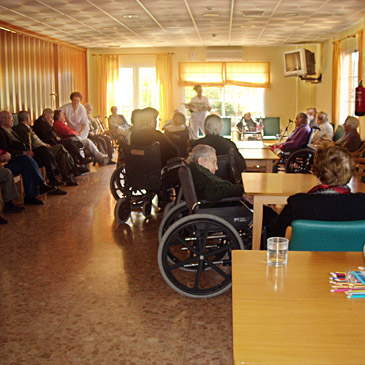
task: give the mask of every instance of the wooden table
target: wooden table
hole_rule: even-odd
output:
[[[268,148],[240,148],[239,151],[246,160],[247,168],[247,172],[273,172],[273,166],[277,163],[280,158]]]
[[[260,140],[261,141],[235,141],[235,143],[238,149],[246,149],[250,148],[257,149],[265,148],[269,148],[269,146],[264,143],[264,142]]]
[[[254,196],[253,234],[252,243],[252,250],[259,250],[260,246],[262,226],[263,208],[264,204],[286,204],[288,197],[297,193],[307,192],[318,183],[318,179],[314,175],[308,174],[265,173],[242,173],[242,179],[244,186],[245,194]],[[350,185],[353,192],[365,192],[365,185],[356,179],[352,179]]]
[[[233,337],[234,364],[247,364],[334,365],[365,364],[365,299],[347,299],[344,293],[331,293],[328,279],[330,271],[345,271],[348,267],[354,270],[360,265],[364,267],[364,260],[361,252],[305,252],[289,251],[288,266],[274,269],[266,264],[266,251],[241,251],[237,250],[233,252],[232,271]]]

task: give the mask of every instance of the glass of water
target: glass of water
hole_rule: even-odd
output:
[[[287,265],[288,255],[288,251],[289,239],[282,237],[271,237],[267,239],[267,263],[272,266],[277,267],[283,266]]]

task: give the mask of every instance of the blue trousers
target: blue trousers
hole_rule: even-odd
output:
[[[21,173],[23,181],[25,196],[27,198],[35,198],[39,193],[38,186],[45,182],[40,172],[36,161],[32,158],[26,155],[12,155],[11,160],[7,163],[6,167],[10,169],[15,177]]]

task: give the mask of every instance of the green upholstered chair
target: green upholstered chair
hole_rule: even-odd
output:
[[[302,251],[363,251],[365,240],[365,221],[326,221],[304,220],[297,220],[292,222],[292,234],[290,239],[289,250]]]

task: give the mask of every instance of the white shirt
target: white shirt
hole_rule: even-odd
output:
[[[190,120],[204,122],[206,116],[207,110],[208,110],[210,106],[209,101],[207,97],[202,95],[200,99],[198,96],[193,97],[191,100],[190,104],[193,104],[194,108],[192,109],[198,111],[192,111]],[[200,112],[199,109],[204,109]]]
[[[317,143],[321,141],[321,140],[326,141],[332,141],[333,135],[333,128],[331,124],[327,121],[319,126],[320,128],[314,135],[312,139],[312,143]]]
[[[60,109],[65,113],[67,122],[70,128],[71,128],[77,131],[81,131],[82,125],[86,125],[86,127],[79,138],[84,139],[88,137],[89,131],[89,123],[86,110],[84,106],[81,104],[79,104],[75,111],[73,107],[71,102],[67,104],[63,105]]]

